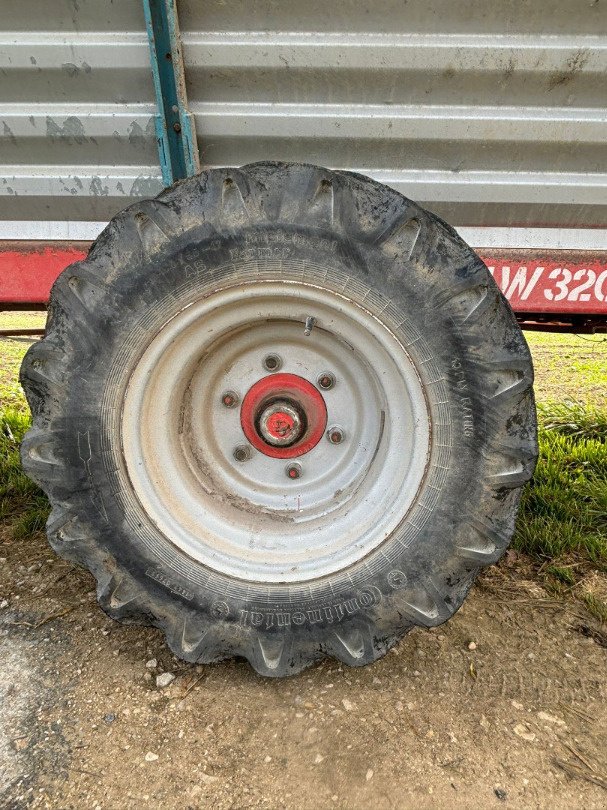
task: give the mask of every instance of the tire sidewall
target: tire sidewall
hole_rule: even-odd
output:
[[[457,555],[458,535],[470,512],[476,520],[488,520],[495,499],[509,495],[487,490],[488,459],[501,426],[492,427],[495,419],[483,376],[482,352],[447,307],[440,307],[441,294],[453,284],[452,273],[439,274],[434,264],[431,284],[426,264],[413,259],[395,272],[394,263],[375,246],[341,238],[336,233],[274,225],[211,238],[193,233],[124,274],[118,274],[94,309],[100,316],[89,327],[96,337],[95,347],[83,345],[79,356],[74,354],[68,374],[74,380],[64,409],[67,426],[63,450],[66,470],[75,472],[74,502],[79,521],[100,537],[105,552],[145,586],[212,618],[274,633],[277,627],[289,627],[291,633],[313,633],[324,626],[370,618],[376,628],[388,634],[407,617],[420,621],[420,592],[428,625],[444,620],[463,599],[478,565]],[[343,572],[302,585],[268,586],[240,582],[208,570],[171,547],[161,560],[151,551],[143,530],[157,532],[141,511],[135,518],[123,497],[126,478],[117,461],[118,430],[115,418],[131,367],[170,315],[219,288],[267,277],[297,278],[298,272],[302,282],[324,285],[347,296],[382,319],[404,346],[411,344],[412,331],[420,337],[408,349],[426,392],[431,421],[444,427],[440,438],[434,433],[428,472],[418,497],[436,491],[430,515],[403,539],[399,530],[366,558]],[[456,282],[488,281],[476,256],[470,250]],[[443,265],[452,264],[452,255],[437,256]],[[71,274],[77,289],[79,284],[77,267]],[[88,293],[86,282],[79,292],[84,299]],[[500,301],[492,291],[498,315]]]

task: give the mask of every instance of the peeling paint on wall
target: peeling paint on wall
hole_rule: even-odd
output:
[[[66,118],[61,126],[53,119],[49,116],[46,117],[46,135],[52,140],[62,140],[68,143],[72,141],[77,144],[82,144],[86,142],[87,138],[83,125],[80,119],[74,116]]]
[[[9,126],[3,121],[3,136],[8,139],[9,139],[12,145],[17,145],[17,140],[14,134]]]
[[[128,139],[131,146],[143,148],[145,147],[147,139],[143,130],[139,124],[135,121],[133,121],[128,128]]]
[[[61,68],[66,74],[72,78],[78,76],[82,72],[88,74],[92,72],[91,66],[85,61],[84,61],[79,65],[70,62],[61,64]]]
[[[103,185],[100,177],[94,176],[91,180],[89,186],[90,193],[94,196],[109,196],[109,188],[107,185]]]
[[[159,178],[141,176],[135,180],[129,192],[129,196],[140,197],[145,197],[156,196],[163,188],[162,183]]]

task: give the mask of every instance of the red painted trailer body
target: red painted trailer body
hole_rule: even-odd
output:
[[[49,242],[15,241],[13,242],[0,242],[0,309],[15,309],[40,308],[48,303],[52,285],[60,273],[69,265],[85,257],[91,243],[87,242]]]
[[[529,328],[535,325],[570,326],[572,331],[603,330],[607,324],[607,252],[516,250],[487,252],[480,249],[479,251],[495,280],[521,322]]]
[[[520,321],[530,327],[569,328],[582,331],[605,328],[607,321],[607,252],[551,251],[511,249],[503,250],[477,248],[480,254]],[[84,257],[90,242],[34,242],[16,241],[0,243],[0,308],[9,309],[41,308],[48,303],[51,287],[57,276],[70,264]]]

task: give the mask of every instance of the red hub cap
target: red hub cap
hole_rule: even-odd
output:
[[[251,387],[244,398],[241,410],[241,424],[248,441],[261,452],[271,457],[288,459],[300,456],[313,449],[323,436],[327,421],[326,405],[319,390],[305,379],[294,374],[278,373],[263,378]]]

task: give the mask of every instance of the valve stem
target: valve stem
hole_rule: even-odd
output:
[[[310,336],[312,329],[316,322],[316,318],[312,316],[308,316],[305,321],[304,336]]]

